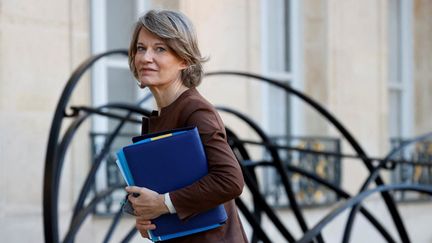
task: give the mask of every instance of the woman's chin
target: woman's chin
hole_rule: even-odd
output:
[[[146,79],[141,79],[138,81],[137,79],[137,82],[141,88],[143,88],[151,84],[151,81],[145,80]]]

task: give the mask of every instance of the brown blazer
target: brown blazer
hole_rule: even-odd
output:
[[[247,242],[247,238],[244,232],[237,210],[234,199],[242,193],[244,182],[241,169],[233,153],[226,140],[226,134],[223,123],[217,112],[213,106],[201,96],[195,88],[191,88],[183,93],[171,104],[161,109],[161,115],[157,117],[157,113],[153,112],[152,116],[143,119],[142,133],[149,133],[190,126],[197,126],[204,146],[208,161],[209,173],[198,181],[187,187],[174,191],[170,192],[170,196],[178,215],[181,220],[186,220],[201,212],[215,207],[220,204],[224,204],[228,218],[227,222],[222,226],[215,229],[179,238],[166,241],[167,242],[183,242],[192,243],[215,242],[238,243]]]

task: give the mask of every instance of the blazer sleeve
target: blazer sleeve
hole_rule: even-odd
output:
[[[221,119],[215,109],[205,109],[201,108],[196,110],[186,119],[186,126],[197,126],[204,146],[208,162],[208,174],[196,182],[188,186],[172,192],[170,192],[170,197],[180,219],[185,220],[199,213],[215,207],[239,196],[242,192],[244,185],[243,175],[239,164],[232,150],[228,144],[224,127]]]

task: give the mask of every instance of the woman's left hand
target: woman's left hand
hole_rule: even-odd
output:
[[[156,229],[156,226],[149,220],[143,218],[139,216],[137,217],[136,218],[136,228],[140,233],[143,238],[149,238],[148,231],[148,230],[152,230]]]
[[[130,187],[126,187],[126,190],[129,194],[128,199],[131,203],[134,209],[136,215],[142,218],[149,219],[153,219],[158,217],[163,214],[170,212],[164,202],[164,196],[158,193],[147,188],[141,187],[132,186]],[[138,197],[132,196],[133,192],[140,195]]]

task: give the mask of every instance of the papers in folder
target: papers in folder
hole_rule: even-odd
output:
[[[187,128],[146,135],[134,138],[134,144],[124,147],[117,152],[118,159],[117,164],[127,184],[148,188],[161,194],[179,189],[189,185],[200,179],[208,173],[208,167],[205,153],[196,127]],[[165,240],[200,232],[218,227],[226,221],[227,217],[223,204],[217,207],[199,214],[191,218],[184,222],[180,220],[176,214],[165,214],[151,221],[156,225],[156,230],[148,231],[152,241]]]

